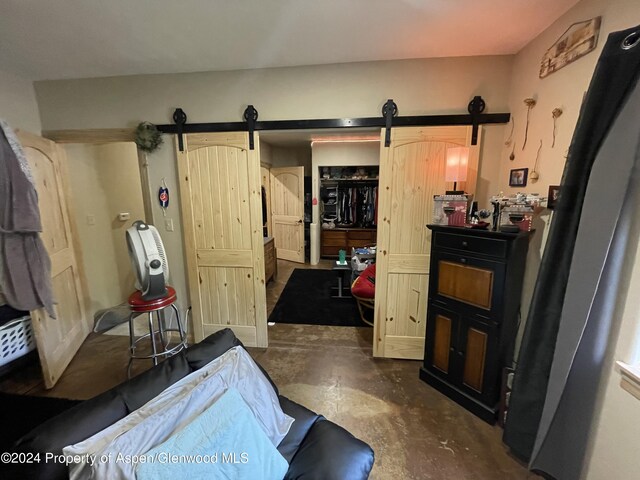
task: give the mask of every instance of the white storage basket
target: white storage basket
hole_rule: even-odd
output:
[[[36,348],[30,316],[26,316],[11,321],[0,327],[0,366],[5,365],[12,361],[25,355]]]

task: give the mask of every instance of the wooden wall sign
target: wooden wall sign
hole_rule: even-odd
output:
[[[572,24],[560,37],[545,53],[541,62],[539,77],[543,78],[560,69],[595,49],[597,44],[601,21],[601,17],[595,17],[593,19]]]

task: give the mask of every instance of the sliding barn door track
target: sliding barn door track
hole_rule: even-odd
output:
[[[254,148],[254,131],[283,130],[333,129],[350,128],[377,127],[385,127],[385,146],[389,147],[391,127],[473,125],[471,145],[477,145],[478,127],[483,124],[501,124],[508,123],[510,119],[510,113],[498,113],[490,114],[484,113],[486,105],[481,96],[475,96],[468,105],[468,113],[464,114],[431,115],[417,116],[398,116],[398,105],[390,98],[383,106],[380,117],[292,120],[258,121],[258,112],[253,105],[248,105],[243,114],[243,121],[235,122],[201,123],[187,123],[187,115],[181,108],[177,108],[173,115],[174,124],[157,125],[158,130],[165,134],[178,134],[178,144],[180,151],[184,151],[183,134],[196,133],[247,131],[249,135],[250,150]]]

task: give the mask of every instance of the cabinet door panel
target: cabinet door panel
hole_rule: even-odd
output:
[[[457,338],[459,334],[459,319],[458,315],[446,309],[430,303],[428,311],[428,317],[426,331],[426,347],[425,352],[424,367],[435,374],[452,382],[457,382],[456,378],[458,377],[460,368],[456,366],[458,362],[456,351]]]
[[[459,382],[460,387],[469,394],[481,400],[491,402],[495,401],[499,381],[498,356],[498,336],[499,328],[479,322],[467,317],[462,317],[460,322],[459,345],[458,349],[462,360]]]
[[[488,341],[488,334],[475,328],[471,327],[467,331],[467,335],[463,376],[463,383],[467,386],[475,390],[479,393],[482,393]]]
[[[452,319],[439,314],[437,314],[434,319],[435,323],[434,342],[434,349],[432,365],[445,373],[449,373],[449,358],[452,335]]]

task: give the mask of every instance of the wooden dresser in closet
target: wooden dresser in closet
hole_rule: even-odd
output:
[[[338,256],[340,250],[345,250],[349,257],[351,253],[351,248],[356,248],[375,245],[376,243],[377,229],[355,228],[336,228],[334,229],[323,229],[321,232],[321,256]]]

